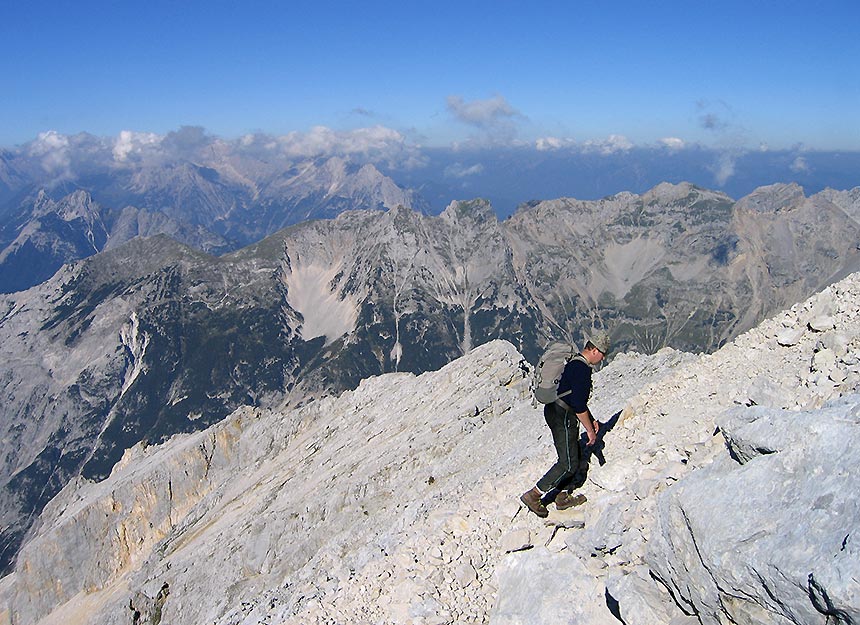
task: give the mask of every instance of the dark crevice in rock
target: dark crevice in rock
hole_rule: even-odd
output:
[[[626,624],[624,620],[621,615],[619,602],[612,595],[607,588],[605,591],[605,599],[607,607],[614,617],[620,622]]]
[[[808,594],[813,605],[818,612],[827,616],[827,625],[842,623],[849,625],[853,625],[854,621],[848,613],[834,606],[825,588],[815,580],[813,572],[808,574]]]

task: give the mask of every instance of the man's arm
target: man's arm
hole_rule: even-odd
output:
[[[584,427],[586,431],[588,439],[588,446],[594,445],[597,441],[597,434],[599,430],[599,422],[593,419],[589,410],[587,408],[586,411],[575,414]]]

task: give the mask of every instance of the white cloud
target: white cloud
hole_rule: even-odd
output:
[[[403,148],[405,141],[403,135],[395,130],[380,126],[343,131],[336,131],[324,126],[317,126],[305,133],[295,131],[276,138],[277,145],[282,153],[288,156],[304,158],[331,155],[368,154],[374,152],[387,152],[394,148]]]
[[[52,130],[39,134],[36,140],[29,144],[27,151],[30,156],[38,158],[43,169],[57,181],[71,177],[71,165],[70,142],[68,137]]]
[[[456,162],[446,167],[444,171],[445,177],[464,178],[482,173],[484,170],[484,166],[479,163],[468,167],[458,162]]]
[[[634,147],[634,144],[626,137],[622,135],[613,134],[602,140],[591,140],[586,142],[583,147],[585,151],[595,151],[605,155],[628,151]]]
[[[685,140],[675,137],[666,137],[659,139],[658,143],[659,142],[662,146],[672,150],[678,150],[683,149],[686,145]]]
[[[734,154],[730,152],[724,152],[719,156],[715,169],[714,167],[715,178],[718,185],[722,186],[734,175],[736,158]]]
[[[344,131],[339,131],[323,126],[312,127],[308,132],[295,131],[278,137],[255,136],[251,138],[243,137],[240,141],[241,146],[248,148],[255,144],[268,150],[273,150],[288,158],[299,159],[335,156],[352,157],[369,162],[384,162],[393,167],[408,168],[420,167],[425,164],[425,158],[421,155],[417,146],[409,142],[403,134],[393,129],[379,125]]]
[[[29,147],[30,154],[35,155],[41,155],[65,149],[69,147],[69,141],[68,137],[53,130],[51,130],[39,134],[36,140],[31,143]]]
[[[708,101],[702,100],[696,103],[699,125],[713,136],[719,145],[726,149],[736,153],[745,149],[749,144],[749,134],[740,121],[732,106],[722,100]]]
[[[120,162],[126,161],[131,154],[139,154],[147,148],[156,147],[163,141],[163,137],[153,133],[136,132],[127,130],[122,130],[114,142],[112,151],[115,161]]]
[[[520,115],[501,95],[485,100],[475,100],[467,102],[461,96],[453,95],[447,97],[447,108],[453,114],[455,118],[464,123],[481,128],[491,127],[503,121]]]
[[[106,168],[146,165],[151,166],[188,160],[198,163],[222,162],[233,157],[261,158],[265,161],[287,160],[292,161],[339,156],[360,164],[371,163],[399,170],[416,169],[427,165],[428,157],[421,152],[420,146],[396,130],[379,125],[340,132],[320,125],[305,132],[293,132],[279,137],[258,133],[245,135],[229,142],[208,133],[201,127],[184,127],[163,135],[124,129],[115,136],[98,138],[84,133],[68,136],[52,131],[42,132],[36,139],[21,147],[21,152],[35,165],[42,168],[41,184],[51,185]]]
[[[539,151],[548,151],[561,150],[559,149],[574,147],[577,143],[572,139],[553,137],[543,137],[537,139],[535,143],[535,148]]]
[[[736,124],[734,111],[730,105],[724,101],[719,100],[700,100],[696,102],[696,106],[699,124],[703,129],[720,134],[731,130]]]
[[[278,150],[279,146],[279,142],[277,138],[267,135],[250,133],[240,137],[237,143],[238,148],[244,150],[262,150],[266,152],[274,152]]]
[[[123,165],[135,160],[151,164],[185,159],[196,160],[204,159],[226,145],[222,140],[207,134],[202,127],[192,126],[183,126],[164,135],[148,132],[140,132],[129,130],[123,130],[115,138],[108,140],[106,147],[115,165]]]
[[[790,167],[791,170],[796,173],[809,172],[810,168],[806,158],[802,156],[798,156],[792,163]]]

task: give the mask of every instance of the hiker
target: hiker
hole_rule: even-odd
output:
[[[585,496],[581,494],[573,496],[565,489],[574,478],[580,464],[579,423],[585,428],[589,446],[596,444],[600,425],[592,416],[587,405],[592,386],[592,367],[603,360],[610,348],[610,338],[606,332],[600,331],[589,337],[582,352],[567,362],[558,384],[558,395],[563,396],[544,406],[545,420],[551,431],[558,460],[536,484],[533,488],[521,496],[520,500],[539,517],[547,517],[549,513],[546,504],[554,502],[559,511],[585,502]]]

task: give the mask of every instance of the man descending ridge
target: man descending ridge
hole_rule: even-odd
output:
[[[585,496],[581,494],[573,496],[566,489],[573,480],[580,464],[579,423],[585,428],[589,446],[596,444],[600,423],[592,417],[587,405],[592,387],[592,367],[602,361],[610,348],[610,338],[606,332],[601,331],[590,336],[584,349],[566,364],[558,384],[559,399],[552,403],[545,404],[544,411],[545,420],[551,431],[558,459],[532,489],[522,495],[519,499],[538,517],[547,517],[549,513],[546,505],[554,501],[557,509],[562,510],[585,503]]]

